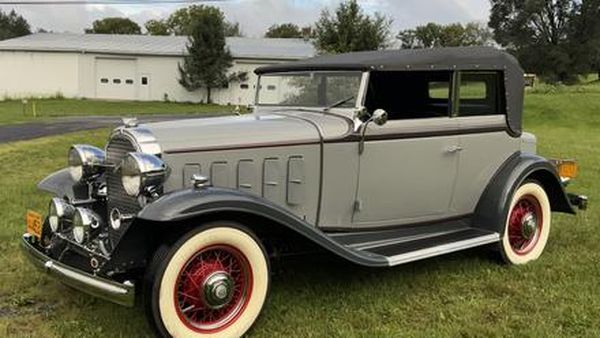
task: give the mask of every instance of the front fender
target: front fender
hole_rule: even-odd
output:
[[[504,222],[508,213],[513,193],[525,181],[529,179],[537,180],[542,185],[548,196],[553,211],[576,214],[560,182],[555,166],[546,159],[537,155],[526,153],[517,152],[508,159],[494,176],[486,188],[476,208],[474,219],[474,225],[500,233],[504,232]]]
[[[224,212],[230,212],[243,213],[263,217],[291,230],[311,241],[317,245],[339,256],[357,264],[368,266],[387,266],[388,262],[381,256],[371,256],[367,253],[350,249],[334,241],[328,236],[313,225],[306,222],[287,210],[269,201],[258,196],[231,189],[209,187],[204,189],[190,189],[177,191],[166,194],[147,206],[138,213],[137,219],[151,223],[180,222],[190,219],[196,219],[201,216]]]
[[[70,174],[68,169],[65,168],[51,174],[40,181],[37,185],[38,189],[51,193],[59,197],[73,200],[88,199],[88,185],[80,183],[74,180]]]

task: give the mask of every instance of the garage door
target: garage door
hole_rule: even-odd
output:
[[[136,88],[138,84],[136,82],[136,59],[96,59],[96,97],[106,99],[127,99],[131,100],[136,99]]]

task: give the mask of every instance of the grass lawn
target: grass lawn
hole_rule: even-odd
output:
[[[234,111],[235,106],[226,106],[189,103],[159,102],[125,101],[76,100],[74,99],[29,99],[25,105],[21,100],[14,100],[0,101],[0,125],[5,124],[39,121],[48,121],[55,117],[97,115],[124,116],[122,117],[157,114],[172,114],[176,115],[191,114],[214,114]],[[34,115],[34,103],[35,105],[35,118]]]
[[[590,196],[590,209],[575,216],[554,214],[551,236],[546,251],[540,260],[524,267],[509,267],[497,264],[484,250],[474,250],[381,270],[361,268],[342,262],[311,257],[278,265],[273,281],[270,298],[261,317],[249,335],[257,337],[346,337],[350,336],[369,337],[409,336],[428,337],[520,336],[553,337],[571,336],[600,337],[600,91],[580,92],[576,90],[565,90],[557,93],[527,95],[525,127],[537,135],[541,154],[551,157],[576,157],[580,162],[582,173],[570,189]],[[8,144],[0,145],[0,211],[0,336],[63,337],[143,337],[151,334],[140,309],[126,309],[72,290],[33,270],[18,251],[18,240],[24,229],[25,208],[45,209],[48,197],[36,191],[35,183],[49,173],[66,165],[66,148],[73,143],[103,144],[109,130],[99,130]]]

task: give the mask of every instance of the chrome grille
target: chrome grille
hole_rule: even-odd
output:
[[[136,214],[141,208],[136,198],[127,195],[122,185],[120,173],[119,171],[114,172],[109,170],[106,174],[107,190],[107,213],[106,218],[108,221],[110,213],[113,208],[117,208],[123,214]],[[107,163],[119,165],[125,156],[130,152],[136,152],[134,144],[128,139],[121,135],[115,135],[109,141],[106,148]],[[125,222],[118,231],[109,226],[109,236],[113,245],[116,244],[129,225]]]

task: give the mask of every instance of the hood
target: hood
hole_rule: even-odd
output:
[[[188,119],[145,124],[144,126],[150,130],[157,140],[163,152],[167,154],[182,152],[219,150],[235,148],[242,148],[263,147],[272,145],[317,143],[321,141],[320,130],[325,139],[341,137],[352,130],[349,121],[343,117],[313,113],[299,112],[289,112],[284,115],[252,115]]]

